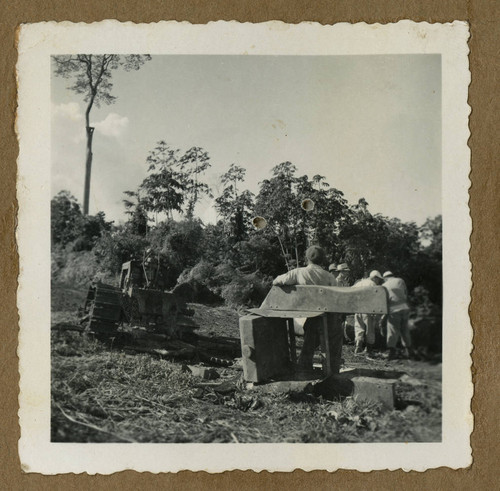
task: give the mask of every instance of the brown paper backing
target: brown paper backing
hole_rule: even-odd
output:
[[[0,67],[0,106],[2,110],[0,122],[0,211],[0,321],[0,382],[2,390],[0,400],[0,484],[3,489],[148,489],[162,487],[173,489],[396,489],[497,489],[498,465],[500,453],[497,437],[500,425],[497,409],[500,401],[498,368],[499,354],[499,283],[500,260],[498,237],[500,228],[499,185],[499,108],[498,85],[499,75],[500,2],[493,0],[417,0],[413,1],[381,0],[292,0],[198,1],[176,0],[118,1],[88,0],[77,2],[64,0],[42,1],[16,0],[0,4],[0,42],[3,61]],[[470,66],[472,77],[469,94],[472,161],[470,204],[474,230],[471,239],[471,258],[473,265],[473,285],[470,313],[474,329],[473,374],[475,390],[472,406],[475,418],[475,428],[471,438],[474,462],[470,468],[456,471],[444,468],[424,472],[382,471],[360,473],[355,471],[278,473],[238,471],[215,474],[184,472],[176,474],[155,474],[127,471],[108,476],[68,475],[46,476],[22,473],[16,446],[20,435],[18,421],[18,360],[16,355],[18,327],[16,296],[18,265],[15,237],[17,203],[15,197],[16,160],[18,148],[14,127],[16,103],[15,65],[17,57],[15,42],[18,24],[52,20],[56,21],[91,22],[109,18],[145,23],[172,19],[202,24],[212,20],[231,20],[254,22],[281,20],[288,23],[312,21],[328,24],[343,22],[391,23],[403,19],[432,22],[469,21],[471,30],[470,47]]]

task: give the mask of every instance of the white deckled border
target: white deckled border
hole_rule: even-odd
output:
[[[126,469],[155,472],[174,472],[185,469],[218,472],[233,469],[245,469],[279,471],[326,469],[330,472],[340,468],[367,471],[378,469],[424,470],[443,466],[457,468],[469,466],[472,461],[469,439],[473,424],[470,402],[473,390],[470,366],[472,331],[468,314],[471,284],[471,267],[468,256],[471,227],[468,204],[470,162],[467,94],[470,77],[468,66],[468,25],[464,22],[433,24],[401,21],[396,24],[338,24],[330,27],[308,22],[295,25],[273,22],[252,25],[221,21],[204,25],[168,22],[146,25],[106,21],[92,24],[44,23],[22,26],[20,31],[18,73],[19,90],[18,131],[20,146],[18,173],[19,226],[17,232],[20,261],[18,304],[20,315],[19,355],[20,359],[20,456],[24,471],[51,474],[66,472],[110,473]],[[90,53],[326,55],[442,53],[442,91],[443,209],[444,303],[443,326],[443,441],[439,443],[300,444],[90,444],[50,443],[50,97],[50,54]]]

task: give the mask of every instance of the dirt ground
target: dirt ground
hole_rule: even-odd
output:
[[[350,397],[339,400],[328,400],[308,394],[294,392],[270,394],[255,389],[248,390],[242,378],[241,362],[236,357],[228,367],[212,367],[219,377],[213,380],[204,380],[187,370],[186,364],[210,368],[206,363],[166,359],[148,353],[133,354],[102,343],[78,332],[52,331],[52,441],[67,442],[226,442],[422,442],[441,441],[441,363],[423,361],[370,359],[354,354],[352,345],[345,345],[343,349],[344,368],[369,368],[402,371],[409,375],[396,384],[397,401],[395,410],[386,410],[380,404],[359,402]],[[206,336],[239,337],[238,316],[243,313],[224,307],[212,307],[190,304],[195,311],[194,319],[201,327],[198,332]],[[52,324],[75,322],[77,309],[84,302],[85,292],[53,284],[52,291]]]

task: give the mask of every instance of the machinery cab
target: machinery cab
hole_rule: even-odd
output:
[[[146,283],[143,268],[137,261],[129,261],[122,264],[119,287],[125,293],[130,293],[131,287],[145,287]]]
[[[150,250],[147,250],[142,261],[134,260],[123,263],[120,278],[120,289],[125,293],[130,294],[131,287],[144,288],[151,290],[156,290],[165,291],[167,287],[168,272],[162,260],[159,256],[155,257]]]

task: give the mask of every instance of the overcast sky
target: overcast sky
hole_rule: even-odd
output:
[[[441,214],[441,61],[439,55],[316,56],[230,56],[156,55],[137,72],[116,71],[113,76],[115,104],[92,109],[91,118],[95,129],[90,204],[90,213],[104,211],[107,217],[117,222],[124,220],[123,191],[136,189],[146,175],[146,157],[160,139],[184,151],[193,146],[201,146],[210,154],[212,167],[206,175],[207,182],[214,186],[232,162],[247,168],[246,187],[256,193],[259,181],[270,176],[270,168],[284,161],[290,161],[298,167],[299,175],[324,175],[331,186],[343,191],[351,204],[363,197],[368,201],[370,211],[422,224],[427,217]],[[68,80],[52,77],[52,195],[68,189],[82,204],[85,160],[84,103],[82,98],[67,89]],[[196,210],[205,222],[216,219],[210,200],[206,199]]]

